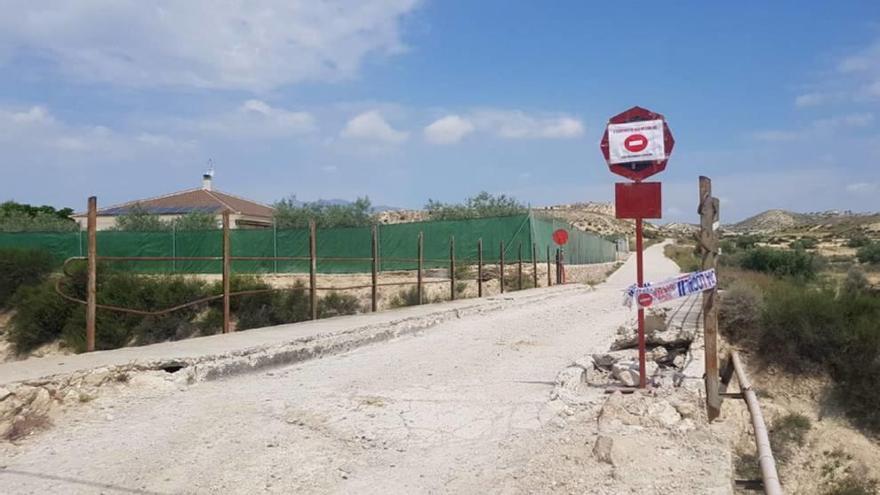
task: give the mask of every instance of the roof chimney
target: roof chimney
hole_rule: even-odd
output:
[[[203,174],[202,181],[202,190],[212,191],[212,181],[214,174],[213,167]]]

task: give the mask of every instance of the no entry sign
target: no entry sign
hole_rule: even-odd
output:
[[[639,122],[608,125],[609,147],[609,164],[615,164],[662,160],[666,158],[663,136],[663,120],[651,120]]]

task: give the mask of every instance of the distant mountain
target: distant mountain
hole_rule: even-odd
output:
[[[843,234],[854,231],[876,231],[880,226],[880,215],[873,213],[855,213],[851,211],[832,210],[819,212],[801,213],[778,209],[773,209],[758,214],[735,224],[725,225],[722,229],[736,233],[768,233],[791,232],[809,232]]]

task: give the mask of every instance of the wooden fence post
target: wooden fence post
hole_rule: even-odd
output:
[[[91,352],[95,350],[96,327],[96,285],[97,257],[96,234],[97,206],[97,199],[94,195],[88,198],[87,235],[88,244],[87,275],[87,296],[86,319],[86,348],[87,352]]]
[[[230,259],[230,241],[229,236],[230,220],[229,211],[227,210],[222,213],[223,261],[222,273],[223,293],[223,333],[230,333],[230,321],[231,317],[230,310],[230,270],[231,266]]]
[[[478,292],[478,297],[482,297],[483,293],[483,243],[481,238],[480,238],[477,245],[478,261],[478,272],[477,276]]]
[[[372,312],[376,312],[378,307],[378,246],[377,225],[372,225],[372,240],[371,244],[372,250],[372,267],[371,300],[371,306]]]
[[[705,363],[705,377],[707,414],[709,422],[715,419],[720,415],[721,400],[719,392],[719,376],[717,346],[717,326],[718,320],[717,287],[703,292],[702,308],[703,312]],[[699,189],[700,201],[698,209],[701,219],[699,240],[702,256],[702,270],[716,269],[716,257],[718,246],[718,241],[715,226],[719,219],[719,199],[712,197],[711,179],[702,175],[699,179]]]
[[[309,224],[309,242],[310,264],[309,280],[310,286],[310,302],[311,320],[317,320],[317,285],[316,276],[317,264],[316,241],[316,224],[313,219]]]
[[[499,260],[500,270],[500,291],[503,295],[504,292],[505,278],[504,247],[503,239],[500,243],[500,256]]]
[[[533,243],[532,248],[533,282],[534,289],[539,287],[538,283],[537,260],[537,248],[535,243]]]
[[[521,240],[518,245],[518,262],[517,266],[518,290],[523,290],[523,246]]]
[[[454,236],[450,236],[450,278],[450,300],[455,300],[456,296],[456,284],[455,267],[456,269],[455,260],[455,243]]]
[[[423,232],[420,231],[418,236],[417,257],[418,262],[417,267],[417,292],[418,304],[421,305],[423,301],[423,266],[424,262],[423,253]]]

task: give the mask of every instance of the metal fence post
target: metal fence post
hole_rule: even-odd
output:
[[[518,286],[518,290],[523,290],[523,246],[520,240],[518,247],[518,261],[517,270]]]
[[[87,221],[88,235],[87,288],[86,329],[86,348],[87,352],[91,352],[95,350],[96,325],[96,285],[97,257],[96,234],[97,208],[97,198],[94,196],[88,198],[88,212]]]
[[[456,269],[455,260],[455,243],[454,236],[450,236],[450,300],[455,300],[456,296],[456,282],[455,267]]]
[[[550,287],[552,286],[551,269],[551,259],[550,255],[551,249],[549,245],[547,245],[546,250],[547,275],[547,286]]]
[[[378,307],[378,249],[377,226],[373,225],[371,230],[372,238],[371,244],[372,252],[371,302],[371,306],[372,312],[376,312]]]
[[[533,243],[532,246],[533,281],[533,284],[536,289],[539,285],[538,284],[537,259],[537,248],[535,243]]]
[[[176,243],[176,221],[172,225],[172,273],[176,272]]]
[[[230,225],[229,210],[223,212],[222,217],[222,239],[223,247],[222,251],[223,261],[222,273],[223,293],[223,333],[230,333],[230,271],[231,267],[230,256],[231,258],[229,232]]]
[[[500,240],[500,255],[499,259],[500,271],[500,291],[503,295],[504,292],[505,278],[504,247],[504,242]]]
[[[273,273],[278,274],[278,263],[277,259],[278,255],[277,246],[277,223],[273,217]]]
[[[423,257],[423,232],[419,232],[417,247],[417,296],[418,300],[417,304],[421,305],[423,300],[423,266],[424,262]]]
[[[482,239],[479,239],[477,244],[478,262],[478,272],[477,276],[478,292],[478,297],[482,297],[483,293],[483,244]]]
[[[317,264],[316,241],[316,224],[314,220],[309,222],[309,242],[310,264],[309,278],[310,288],[310,304],[311,320],[317,320],[317,293],[316,272]]]

